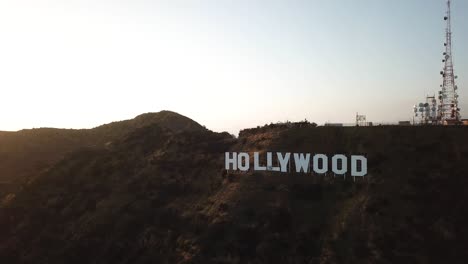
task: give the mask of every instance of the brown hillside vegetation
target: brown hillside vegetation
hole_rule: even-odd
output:
[[[174,131],[186,130],[185,131],[203,130],[202,126],[185,117],[169,111],[163,111],[156,113],[149,113],[138,116],[134,119],[116,122],[100,126],[93,129],[82,129],[78,130],[70,129],[64,129],[44,128],[23,130],[16,132],[0,132],[0,197],[5,193],[4,186],[8,185],[8,190],[16,187],[23,182],[33,178],[60,160],[66,155],[82,148],[97,148],[112,144],[113,141],[121,138],[136,129],[157,123],[161,126]]]
[[[170,117],[157,119],[139,126],[128,122],[128,132],[114,131],[109,124],[95,146],[79,148],[66,154],[50,167],[28,181],[22,188],[3,199],[0,211],[0,259],[2,263],[382,263],[465,263],[468,258],[467,199],[468,152],[467,127],[284,127],[243,131],[236,140],[227,133],[213,133],[189,119],[171,112]],[[253,173],[227,173],[224,169],[224,155],[225,151],[267,151],[329,153],[366,153],[369,160],[369,175],[359,179],[305,174]],[[110,140],[103,135],[116,135]]]

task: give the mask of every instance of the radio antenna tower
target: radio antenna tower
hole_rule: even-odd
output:
[[[460,114],[460,110],[458,107],[458,97],[457,90],[458,88],[455,81],[458,77],[454,73],[452,46],[451,14],[451,0],[447,0],[447,12],[444,18],[446,22],[446,40],[444,44],[445,48],[444,57],[442,61],[444,64],[444,68],[440,73],[443,77],[443,83],[441,86],[441,91],[439,91],[439,101],[438,112],[439,118],[442,124],[458,124],[461,119]]]

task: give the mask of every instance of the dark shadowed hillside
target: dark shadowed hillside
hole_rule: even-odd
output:
[[[87,136],[85,131],[79,130],[56,129],[50,128],[43,128],[39,129],[24,130],[16,132],[7,132],[0,134],[0,181],[13,181],[18,179],[22,179],[31,174],[42,170],[55,161],[61,158],[64,154],[84,145],[89,145],[91,140]]]
[[[320,127],[255,129],[242,132],[237,140],[226,133],[214,133],[183,117],[170,112],[171,118],[153,118],[143,115],[133,121],[143,125],[117,123],[97,128],[114,138],[101,138],[95,146],[85,146],[68,153],[51,167],[28,181],[23,188],[3,199],[0,214],[0,258],[4,263],[466,263],[468,230],[464,225],[468,220],[467,192],[468,152],[467,129],[463,127],[354,127],[346,128]],[[224,171],[224,151],[275,151],[337,153],[367,153],[369,161],[369,175],[362,179],[294,174],[262,173],[228,173]],[[116,132],[113,128],[129,132]]]
[[[79,149],[92,147],[97,148],[110,145],[113,141],[123,137],[136,129],[156,123],[161,126],[172,131],[190,131],[205,130],[202,126],[186,117],[180,115],[169,111],[163,111],[156,113],[149,113],[138,116],[134,119],[116,122],[100,126],[93,129],[83,129],[79,130],[65,129],[44,128],[23,130],[16,132],[0,132],[0,198],[6,190],[11,190],[30,178],[35,177],[68,154]]]

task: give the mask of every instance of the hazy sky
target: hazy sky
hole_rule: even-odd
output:
[[[132,118],[140,113],[170,110],[186,115],[213,130],[237,133],[238,129],[276,121],[309,119],[318,123],[331,122],[353,122],[356,112],[366,114],[370,122],[409,120],[412,116],[412,105],[422,100],[427,93],[437,93],[441,80],[444,25],[445,0],[186,0],[149,1],[137,0],[0,0],[0,131],[37,127],[88,128],[113,121]],[[468,51],[468,0],[453,0],[454,57],[463,117],[468,118]]]

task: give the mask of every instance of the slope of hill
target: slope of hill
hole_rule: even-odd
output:
[[[0,132],[0,199],[5,192],[5,190],[12,190],[30,178],[35,177],[63,158],[66,155],[82,148],[101,147],[111,144],[114,140],[119,139],[136,129],[157,123],[161,126],[174,131],[194,131],[205,130],[202,126],[190,119],[170,111],[163,111],[156,113],[149,113],[140,115],[133,119],[116,122],[104,125],[91,129],[82,129],[78,130],[70,129],[64,129],[44,128],[23,130],[16,132]]]
[[[20,180],[30,175],[47,168],[50,164],[59,159],[66,153],[74,150],[83,145],[88,145],[90,140],[84,131],[62,129],[43,128],[39,129],[22,130],[17,132],[11,132],[0,134],[0,182]]]
[[[468,152],[467,129],[463,127],[369,127],[347,128],[328,127],[280,128],[242,133],[237,140],[224,133],[216,133],[203,129],[186,129],[187,125],[165,126],[155,122],[138,128],[116,139],[108,147],[88,148],[72,152],[54,166],[26,184],[22,190],[3,200],[0,212],[0,258],[9,263],[464,263],[467,258],[468,230],[464,225],[468,221],[467,198]],[[224,151],[275,151],[341,153],[367,153],[369,161],[369,175],[362,179],[294,174],[260,173],[225,173],[224,168]]]

